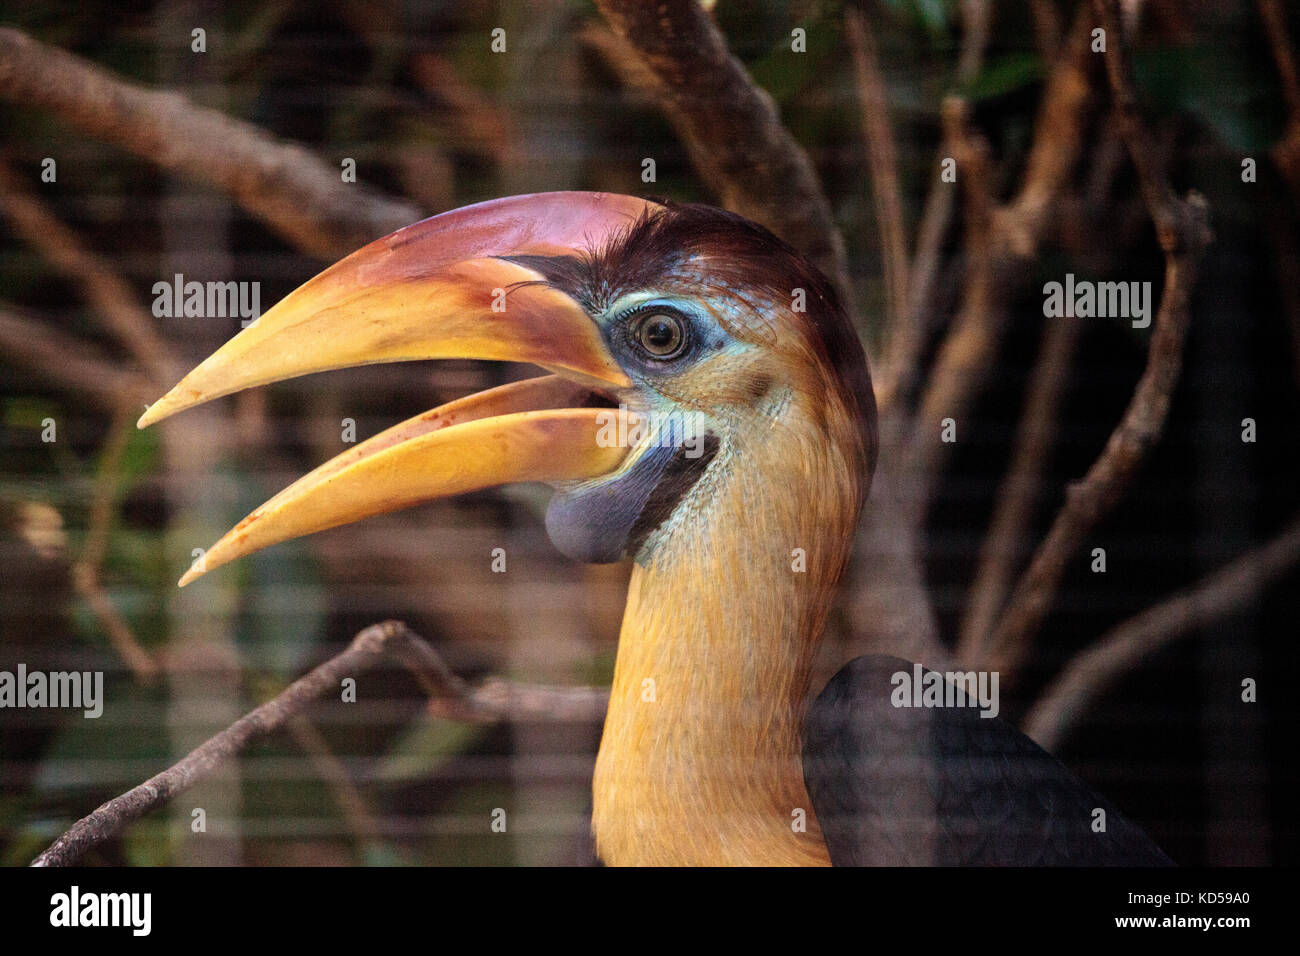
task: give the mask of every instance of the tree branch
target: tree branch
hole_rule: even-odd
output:
[[[892,447],[900,437],[901,421],[911,409],[920,385],[922,352],[936,325],[935,286],[938,278],[942,248],[951,224],[955,204],[953,187],[944,178],[941,164],[936,164],[917,235],[916,248],[909,276],[905,319],[892,327],[884,367],[879,370],[876,387],[885,435],[883,443]],[[991,12],[988,0],[962,0],[963,36],[956,77],[960,84],[967,84],[976,77],[983,65],[990,33]],[[966,103],[960,96],[949,94],[942,107],[944,135],[939,146],[939,159],[955,156],[956,146],[951,137],[954,117],[964,118],[967,113]]]
[[[120,833],[125,827],[210,775],[217,767],[252,743],[294,720],[313,700],[338,689],[342,680],[370,669],[387,656],[397,660],[409,669],[427,693],[436,712],[455,719],[489,722],[504,720],[561,720],[592,719],[604,714],[609,692],[597,688],[514,685],[498,679],[475,689],[452,672],[430,645],[401,622],[387,621],[368,627],[356,635],[349,647],[190,752],[176,764],[124,794],[109,800],[69,829],[33,861],[33,866],[68,866],[82,857],[88,850]]]
[[[1061,396],[1069,379],[1072,358],[1081,328],[1080,320],[1071,314],[1050,324],[1045,331],[1039,357],[1031,377],[1010,467],[998,491],[997,504],[981,549],[960,634],[956,658],[961,662],[978,661],[1006,600],[1016,570],[1022,558],[1022,545],[1039,501],[1043,468],[1052,448]]]
[[[990,666],[1002,672],[1004,681],[1016,673],[1039,626],[1049,611],[1065,567],[1083,539],[1122,496],[1150,448],[1160,437],[1181,367],[1183,345],[1189,318],[1191,293],[1205,246],[1210,240],[1207,203],[1197,194],[1180,201],[1154,162],[1155,149],[1139,118],[1130,65],[1115,3],[1099,0],[1094,4],[1108,35],[1106,65],[1114,102],[1116,119],[1133,163],[1166,260],[1164,288],[1149,347],[1147,364],[1123,417],[1102,452],[1082,480],[1068,489],[1065,503],[1016,588],[994,634]]]
[[[422,216],[408,204],[383,197],[357,184],[343,184],[339,171],[326,165],[306,149],[277,140],[257,127],[195,104],[176,93],[151,90],[123,81],[108,71],[38,41],[13,28],[0,28],[0,96],[18,105],[45,109],[88,135],[125,148],[168,171],[217,187],[300,249],[323,258],[335,258]]]
[[[1030,0],[1030,11],[1033,22],[1035,38],[1039,53],[1044,62],[1051,62],[1056,55],[1059,46],[1061,26],[1059,16],[1055,8],[1054,0]]]
[[[58,271],[80,285],[86,298],[102,317],[109,331],[122,343],[161,386],[167,387],[177,378],[178,366],[168,346],[154,328],[149,315],[136,305],[134,295],[128,286],[95,255],[88,250],[71,230],[50,213],[43,203],[26,188],[7,163],[0,161],[0,206],[19,237],[42,253]]]
[[[1279,0],[1258,0],[1259,11],[1265,27],[1273,57],[1280,77],[1283,96],[1286,103],[1289,119],[1285,132],[1272,151],[1273,159],[1295,193],[1300,194],[1300,75],[1286,25],[1286,14]]]
[[[1087,712],[1090,706],[1125,673],[1165,648],[1252,601],[1300,560],[1300,518],[1295,518],[1280,535],[1266,545],[1242,555],[1193,586],[1118,625],[1086,651],[1076,656],[1048,687],[1026,717],[1025,732],[1047,750],[1056,749]]]
[[[911,521],[923,519],[951,447],[940,440],[940,420],[952,417],[961,429],[965,412],[983,385],[995,361],[1007,318],[1005,303],[1009,291],[1025,280],[1026,264],[1032,261],[1052,222],[1052,212],[1082,152],[1083,136],[1091,98],[1089,32],[1091,21],[1084,8],[1076,19],[1067,48],[1049,79],[1037,115],[1034,137],[1020,190],[1007,205],[991,207],[991,189],[987,182],[969,182],[971,172],[988,180],[987,161],[971,162],[979,156],[970,149],[980,141],[966,126],[964,103],[951,102],[949,123],[959,135],[952,142],[961,170],[962,149],[967,157],[966,179],[968,272],[961,309],[938,352],[904,449]]]
[[[852,301],[844,240],[834,222],[829,203],[808,156],[782,123],[776,106],[769,95],[755,84],[742,64],[729,52],[725,39],[698,0],[661,0],[652,4],[636,0],[597,0],[597,5],[617,35],[634,47],[656,82],[655,94],[690,155],[694,166],[724,206],[765,225],[808,256],[834,280],[847,301]]]
[[[849,6],[844,13],[847,38],[853,63],[864,138],[866,145],[884,268],[888,323],[892,330],[899,330],[906,320],[909,270],[904,215],[897,170],[897,153],[889,119],[887,89],[879,67],[874,40],[857,10]]]
[[[1273,56],[1281,81],[1283,96],[1292,119],[1300,118],[1300,75],[1288,34],[1285,9],[1279,0],[1258,0],[1259,11],[1267,34]]]
[[[974,79],[981,70],[991,30],[992,11],[989,0],[961,0],[960,6],[963,25],[963,39],[957,67],[958,80],[964,84]]]
[[[31,317],[9,304],[0,302],[0,343],[9,361],[39,373],[50,381],[92,400],[109,412],[115,411],[123,401],[138,403],[142,411],[146,401],[156,397],[155,388],[138,372],[124,368],[81,340],[54,330],[50,324]]]
[[[114,605],[100,582],[99,577],[114,514],[122,460],[139,411],[135,405],[123,402],[114,415],[100,461],[90,513],[89,529],[81,553],[72,568],[72,579],[76,590],[87,603],[104,628],[111,644],[138,680],[151,683],[158,675],[159,667],[150,654],[139,643],[125,620]]]

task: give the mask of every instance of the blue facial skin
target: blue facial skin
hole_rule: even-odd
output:
[[[548,536],[559,551],[574,560],[586,563],[610,563],[636,553],[655,526],[646,526],[676,501],[664,501],[665,493],[680,498],[707,467],[718,444],[715,437],[710,444],[707,436],[689,436],[680,429],[671,443],[661,443],[656,435],[644,450],[632,450],[636,461],[612,477],[558,487],[545,515]],[[664,297],[627,297],[598,320],[610,351],[635,384],[651,415],[671,416],[676,408],[655,387],[657,379],[665,379],[687,370],[701,358],[733,343],[729,336],[696,303]],[[682,352],[671,359],[658,359],[637,342],[633,334],[638,319],[659,312],[679,317],[687,330]],[[672,488],[658,489],[666,474],[672,476]],[[711,452],[700,454],[701,439]]]
[[[626,556],[633,528],[677,448],[669,446],[652,446],[625,472],[613,479],[585,483],[577,488],[557,490],[548,507],[545,522],[549,537],[557,549],[571,559],[585,563],[612,563]]]

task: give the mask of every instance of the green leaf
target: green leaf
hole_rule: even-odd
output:
[[[749,66],[749,71],[756,82],[773,97],[778,104],[786,104],[805,88],[817,80],[824,80],[826,60],[833,54],[839,43],[841,28],[840,19],[811,16],[796,25],[806,30],[806,51],[798,54],[791,49],[792,36],[788,33],[781,37],[773,50]]]
[[[1282,132],[1285,118],[1269,72],[1254,69],[1237,46],[1225,43],[1221,45],[1191,45],[1143,51],[1134,56],[1135,74],[1143,94],[1155,112],[1162,113],[1178,110],[1193,114],[1231,148],[1244,151],[1269,149]]]
[[[45,399],[23,396],[15,396],[4,399],[0,418],[7,427],[41,429],[43,420],[48,417],[57,418],[58,407],[53,403]]]
[[[977,101],[995,98],[1039,82],[1044,74],[1043,64],[1037,55],[1024,52],[1005,55],[997,58],[987,65],[968,83],[964,92],[968,100]]]
[[[950,8],[954,7],[954,0],[916,0],[888,0],[888,4],[894,12],[933,33],[946,32],[949,28],[951,19]]]
[[[482,726],[451,721],[424,714],[407,728],[403,735],[397,739],[375,770],[374,780],[392,783],[428,777],[448,760],[465,752],[480,739],[484,731]]]

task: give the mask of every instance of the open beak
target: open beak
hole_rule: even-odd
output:
[[[184,409],[239,390],[305,374],[365,364],[429,358],[471,358],[533,363],[556,373],[478,393],[414,417],[333,458],[256,509],[203,555],[180,581],[182,585],[223,564],[279,542],[429,500],[508,483],[565,481],[596,477],[617,470],[629,450],[599,439],[611,433],[607,397],[630,383],[606,347],[597,325],[575,300],[544,283],[541,275],[504,257],[527,255],[574,255],[599,246],[655,206],[641,199],[602,193],[545,193],[484,203],[443,214],[402,229],[359,250],[304,284],[203,362],[140,418],[142,428]]]

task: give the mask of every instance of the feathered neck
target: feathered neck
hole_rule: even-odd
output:
[[[611,697],[594,778],[593,828],[600,857],[609,865],[823,865],[830,862],[803,781],[800,751],[802,725],[812,662],[851,543],[864,481],[860,445],[847,416],[804,415],[792,403],[777,422],[746,430],[749,440],[724,450],[675,513],[653,553],[634,568],[621,634]]]

